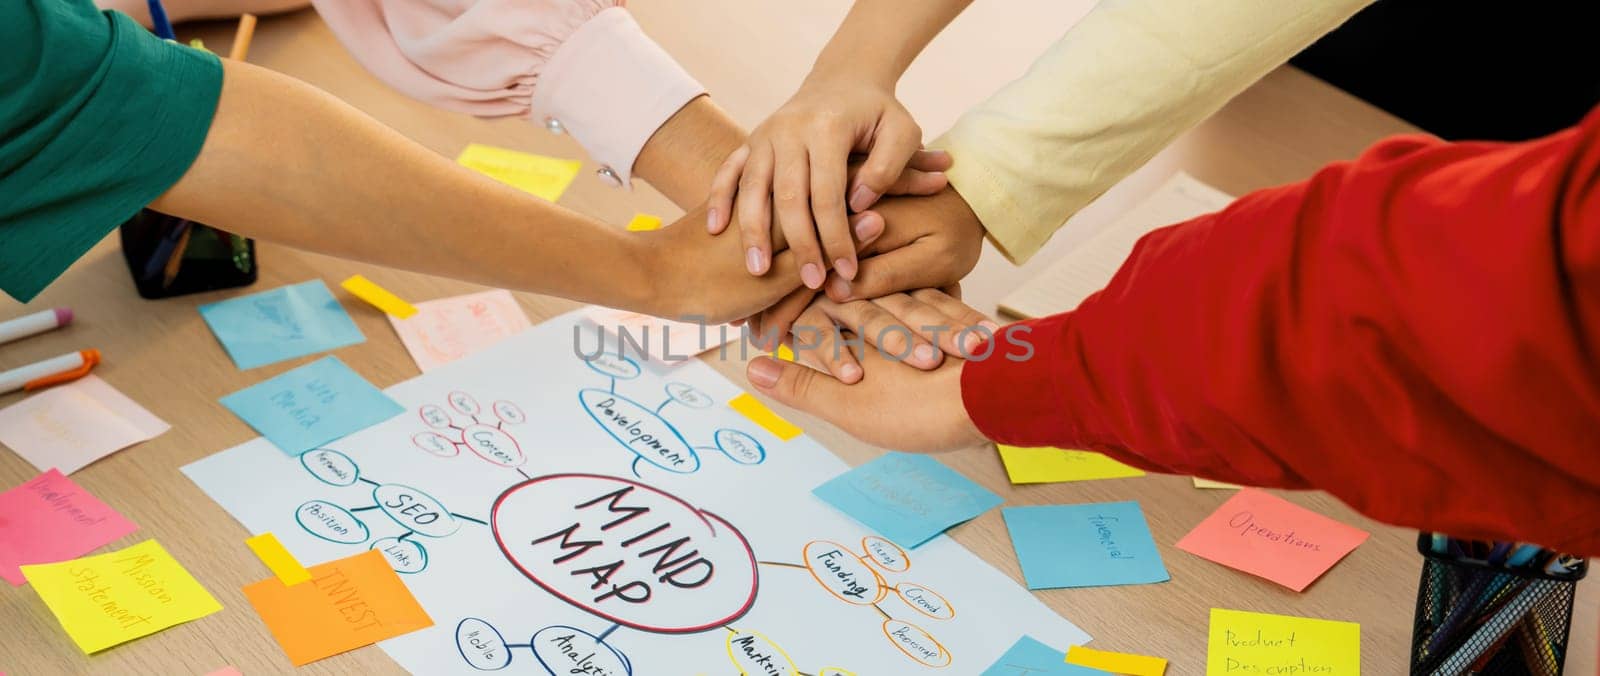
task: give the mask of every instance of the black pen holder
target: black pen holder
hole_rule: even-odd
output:
[[[144,208],[120,227],[122,250],[139,295],[149,300],[251,285],[257,280],[258,270],[254,240]]]
[[[1560,676],[1563,672],[1577,584],[1587,572],[1587,561],[1569,574],[1553,575],[1538,569],[1511,569],[1432,552],[1430,535],[1424,532],[1418,539],[1418,549],[1425,557],[1418,591],[1411,655],[1411,675],[1437,675],[1480,674],[1494,676]]]

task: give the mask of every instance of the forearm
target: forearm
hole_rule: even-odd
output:
[[[911,3],[900,0],[856,0],[842,24],[820,54],[812,70],[812,77],[842,74],[860,77],[890,88],[932,39],[970,4],[972,0],[917,0]]]
[[[995,358],[966,365],[962,393],[975,424],[996,441],[1092,448],[1147,468],[1265,486],[1325,489],[1379,520],[1464,535],[1527,540],[1558,546],[1586,536],[1590,552],[1600,547],[1592,515],[1600,508],[1600,468],[1590,450],[1600,410],[1600,375],[1592,356],[1600,348],[1600,113],[1577,129],[1526,144],[1446,144],[1413,136],[1383,142],[1352,163],[1334,164],[1309,181],[1248,195],[1225,210],[1144,237],[1108,287],[1069,313],[1030,323],[1037,354],[1026,364]],[[1499,486],[1539,486],[1538,495],[1500,491]]]
[[[203,150],[183,179],[151,206],[156,209],[249,236],[332,255],[494,285],[650,312],[646,263],[627,234],[464,170],[336,99],[299,81],[245,64],[227,62],[222,96]]]
[[[1028,74],[965,113],[950,131],[931,145],[949,150],[956,160],[948,178],[978,213],[996,246],[1013,262],[1024,263],[1072,215],[1144,163],[1181,134],[1222,107],[1224,103],[1370,2],[1366,0],[1233,0],[1199,3],[1188,0],[1109,0],[1100,4],[1032,65]]]

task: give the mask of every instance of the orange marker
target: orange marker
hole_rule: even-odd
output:
[[[100,354],[97,350],[89,349],[46,360],[27,366],[0,373],[0,395],[20,389],[31,391],[75,380],[87,375],[101,360]]]

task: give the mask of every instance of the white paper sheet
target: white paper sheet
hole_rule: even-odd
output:
[[[574,312],[385,391],[412,411],[295,459],[258,439],[185,466],[184,472],[253,533],[271,531],[306,565],[374,548],[385,551],[437,625],[381,644],[404,668],[419,674],[469,674],[505,668],[517,674],[977,674],[1025,633],[1060,647],[1086,642],[1088,635],[1040,603],[1019,585],[945,536],[903,552],[810,495],[811,488],[845,470],[846,465],[805,435],[783,443],[725,405],[742,391],[700,361],[659,374],[613,356],[586,362],[574,352],[575,330],[583,352],[595,351],[595,329]]]
[[[1026,319],[1056,314],[1074,309],[1086,298],[1106,286],[1132,252],[1139,239],[1154,230],[1222,209],[1234,198],[1180,171],[1170,178],[1154,192],[1080,246],[1068,253],[1034,278],[1020,285],[999,302],[999,308],[1007,314]]]

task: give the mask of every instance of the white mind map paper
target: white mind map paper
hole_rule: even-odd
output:
[[[711,674],[788,675],[975,674],[989,666],[1024,633],[1058,647],[1086,642],[1089,636],[1042,604],[1018,584],[944,535],[907,552],[811,495],[811,489],[849,467],[806,435],[783,442],[725,405],[743,391],[699,360],[658,375],[608,341],[606,354],[586,360],[576,352],[597,350],[595,327],[570,312],[481,352],[385,390],[408,412],[293,459],[260,438],[187,465],[184,472],[253,534],[270,531],[301,561],[312,564],[375,549],[383,552],[436,624],[379,644],[403,667],[417,674],[594,674],[598,675]]]

